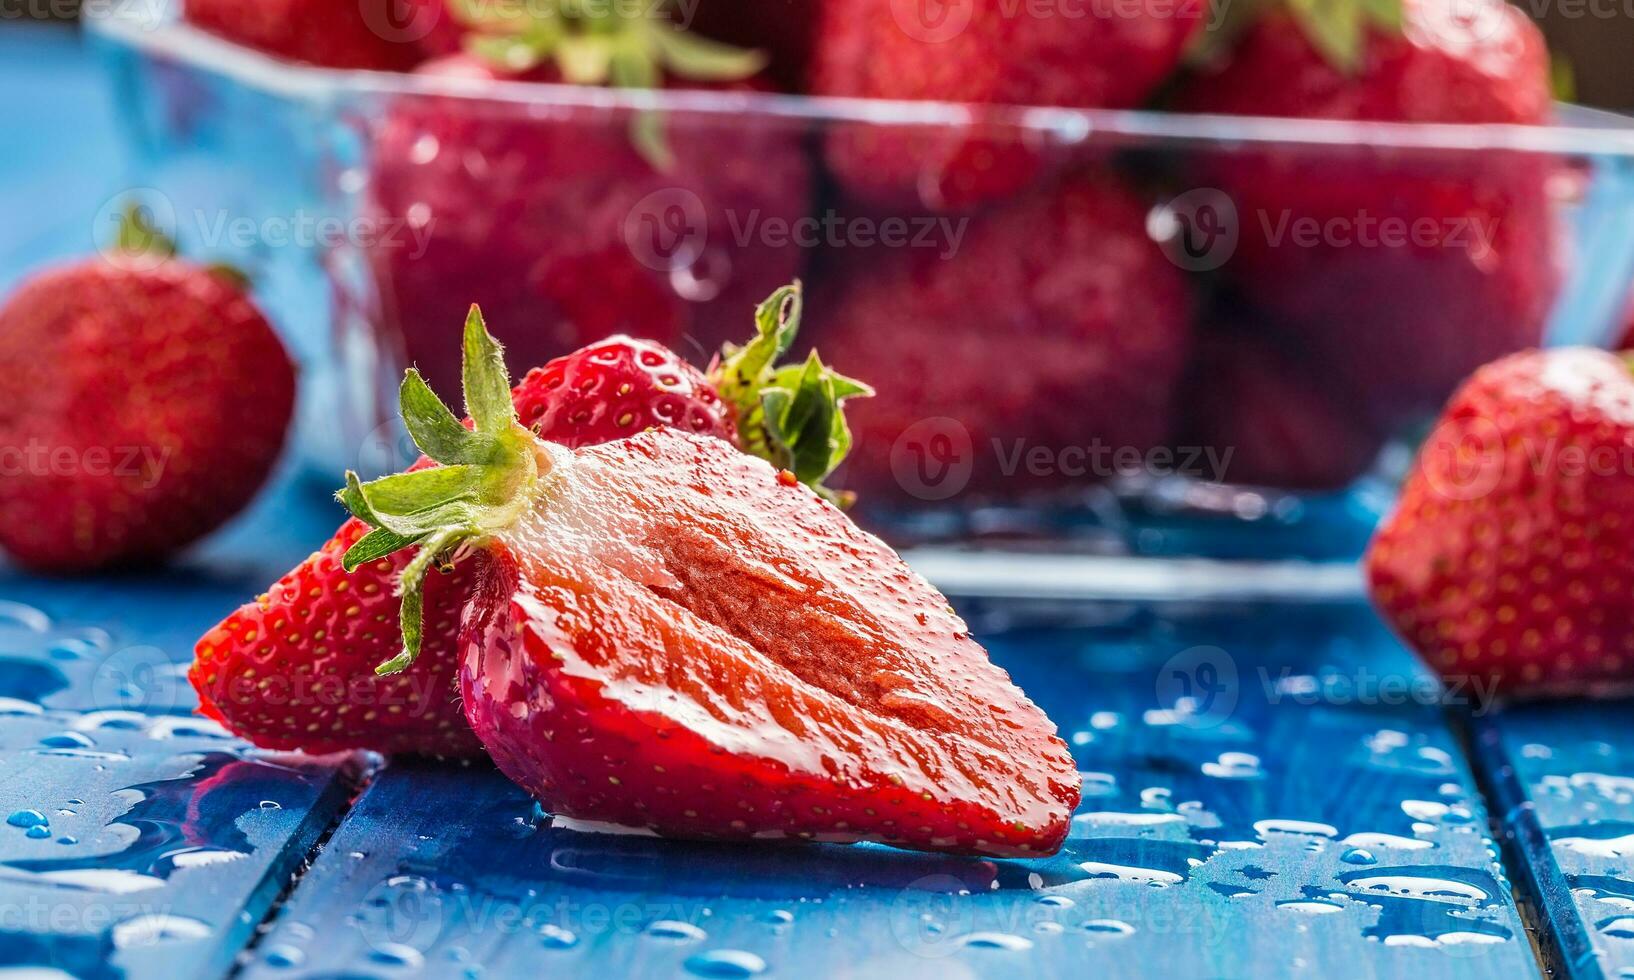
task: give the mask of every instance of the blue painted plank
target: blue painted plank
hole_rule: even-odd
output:
[[[95,713],[37,712],[0,716],[0,860],[0,973],[9,968],[55,969],[81,978],[175,978],[223,975],[322,832],[332,824],[362,773],[359,759],[308,759],[251,752],[209,722],[108,710]]]
[[[1627,737],[1630,706],[1626,701],[1518,706],[1478,722],[1475,758],[1491,783],[1495,809],[1501,809],[1503,827],[1563,974],[1570,977],[1634,976],[1634,742]]]
[[[24,826],[0,825],[0,974],[9,968],[54,969],[78,978],[222,977],[283,893],[319,837],[337,822],[360,781],[365,760],[346,757],[319,759],[258,754],[211,723],[188,716],[197,702],[184,674],[197,635],[300,559],[333,528],[339,517],[324,491],[286,478],[239,520],[165,572],[49,581],[0,568],[0,817],[36,810],[50,822],[37,838]]]
[[[423,765],[391,767],[363,795],[254,952],[245,976],[424,973],[483,977],[736,975],[763,965],[782,976],[1081,976],[1088,967],[1112,975],[1263,977],[1311,969],[1325,976],[1536,976],[1538,970],[1456,739],[1445,725],[1439,690],[1363,609],[1079,606],[1080,628],[993,630],[1001,617],[983,617],[992,651],[1071,735],[1087,795],[1064,853],[1046,861],[994,861],[918,855],[873,846],[711,845],[586,832],[539,814],[525,796],[492,771]]]
[[[80,35],[67,26],[26,24],[8,18],[0,37],[0,132],[6,133],[5,153],[0,154],[0,213],[7,217],[0,225],[0,292],[7,290],[22,273],[52,261],[93,251],[105,229],[98,227],[99,208],[117,191],[128,154],[121,142],[113,94],[87,53]]]

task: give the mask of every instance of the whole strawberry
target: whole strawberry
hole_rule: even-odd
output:
[[[1114,458],[1147,452],[1171,435],[1176,389],[1190,346],[1190,296],[1181,271],[1167,261],[1145,231],[1145,208],[1113,175],[1097,172],[969,220],[959,241],[943,249],[879,248],[847,256],[815,293],[829,304],[814,311],[815,338],[842,370],[887,372],[893,381],[851,413],[857,445],[841,479],[870,503],[939,501],[961,492],[1003,496],[1076,487],[1110,476]]]
[[[1468,695],[1524,697],[1597,693],[1634,686],[1634,523],[1634,374],[1625,356],[1584,347],[1515,354],[1479,370],[1455,395],[1420,453],[1395,512],[1380,529],[1365,559],[1373,599],[1387,620],[1434,668]]]
[[[467,718],[500,768],[559,816],[645,828],[672,838],[875,840],[912,848],[1005,856],[1052,854],[1063,840],[1081,788],[1073,759],[1046,716],[993,665],[940,594],[795,475],[715,440],[664,427],[577,452],[540,440],[520,425],[508,399],[501,353],[473,316],[466,333],[467,406],[474,432],[423,399],[424,385],[405,384],[403,414],[419,442],[445,466],[362,485],[350,477],[343,498],[354,514],[374,525],[380,550],[413,542],[422,550],[403,578],[405,653],[386,670],[410,669],[420,648],[419,585],[430,560],[478,562],[484,572],[462,635],[461,691]],[[760,409],[770,425],[832,412],[832,385],[818,366],[793,369],[816,384],[765,392]]]
[[[819,94],[897,100],[925,100],[999,107],[1038,106],[1125,108],[1141,105],[1178,68],[1184,48],[1205,21],[1206,3],[1183,0],[1135,0],[1123,5],[974,2],[947,5],[866,0],[828,0],[820,9],[812,85]],[[957,209],[1011,195],[1036,180],[1044,163],[1037,136],[995,121],[992,126],[948,124],[902,126],[863,124],[835,126],[826,143],[828,164],[844,189],[859,200],[893,209]]]
[[[172,257],[170,243],[149,237],[139,249],[51,269],[27,280],[0,308],[0,377],[5,377],[5,395],[0,400],[0,548],[24,566],[51,573],[72,573],[155,562],[177,553],[239,513],[261,487],[279,457],[294,410],[296,379],[289,355],[238,276]]]
[[[1435,411],[1458,383],[1480,364],[1539,342],[1559,283],[1559,235],[1548,192],[1555,161],[1540,155],[1369,148],[1365,153],[1322,147],[1283,147],[1203,157],[1197,179],[1222,190],[1234,201],[1241,241],[1222,271],[1255,305],[1297,327],[1316,356],[1317,369],[1362,394],[1364,408],[1385,422],[1398,422]],[[1521,11],[1500,0],[1401,0],[1365,8],[1368,15],[1345,21],[1346,5],[1301,19],[1281,4],[1233,6],[1236,11],[1263,11],[1231,48],[1178,94],[1180,107],[1199,112],[1385,122],[1541,124],[1551,113],[1548,59],[1542,36]]]
[[[362,561],[348,575],[346,555],[368,534],[368,526],[354,517],[318,551],[253,602],[241,607],[200,639],[189,676],[199,694],[202,712],[264,748],[321,752],[363,747],[383,752],[459,756],[481,751],[460,713],[455,687],[457,660],[454,649],[459,617],[474,587],[468,563],[424,578],[423,653],[413,671],[377,676],[376,667],[401,652],[399,581],[417,553],[413,548]],[[791,345],[799,320],[799,293],[784,289],[762,310],[758,339],[717,367],[714,382],[660,345],[622,337],[610,338],[532,370],[511,393],[517,417],[537,436],[571,449],[626,438],[652,427],[668,427],[729,442],[739,439],[738,417],[743,417],[748,444],[767,455],[792,464],[792,449],[812,441],[795,431],[766,432],[764,418],[752,408],[765,387],[799,388],[790,375],[773,372],[772,363]],[[817,484],[827,472],[810,464],[800,467],[805,478]],[[422,458],[415,471],[434,464]],[[847,387],[841,398],[862,392]]]
[[[1312,371],[1309,361],[1284,340],[1269,340],[1243,323],[1215,329],[1197,348],[1181,389],[1183,406],[1180,445],[1185,452],[1195,447],[1208,451],[1223,464],[1219,475],[1225,482],[1307,490],[1332,490],[1347,486],[1372,465],[1386,441],[1386,433],[1357,409],[1358,398]]]
[[[437,32],[444,10],[426,0],[186,0],[183,16],[194,26],[259,51],[286,59],[328,68],[407,71],[422,58],[421,41]]]
[[[370,254],[382,292],[384,327],[439,392],[454,392],[459,371],[452,331],[472,301],[481,305],[498,328],[517,372],[613,333],[626,333],[675,347],[712,350],[733,335],[742,311],[797,274],[803,255],[796,241],[764,239],[759,230],[803,218],[811,191],[810,171],[794,128],[740,127],[730,115],[672,112],[651,115],[586,106],[541,115],[514,101],[428,96],[401,98],[376,132],[367,208],[385,226],[406,229],[399,241],[377,245]],[[513,46],[512,35],[476,33],[468,43],[482,53],[457,55],[425,65],[420,72],[473,85],[500,80],[747,91],[758,87],[759,58],[677,32],[651,15],[614,18],[591,41],[634,44],[651,57],[638,72],[586,72],[562,52]]]

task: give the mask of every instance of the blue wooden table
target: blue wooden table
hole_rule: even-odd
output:
[[[493,770],[340,755],[320,759],[257,752],[196,717],[183,672],[198,632],[314,548],[340,517],[322,490],[286,473],[249,513],[168,573],[137,578],[45,582],[0,569],[0,977],[455,977],[630,976],[967,977],[1108,975],[1206,977],[1618,976],[1634,972],[1634,729],[1627,704],[1541,706],[1495,715],[1439,689],[1354,595],[1315,602],[959,602],[994,655],[1061,725],[1083,770],[1084,800],[1063,853],[1047,860],[995,861],[919,855],[873,846],[710,846],[583,832],[556,822]],[[90,218],[119,184],[111,106],[71,34],[0,27],[0,126],[9,147],[0,157],[0,283],[43,259],[89,248]]]

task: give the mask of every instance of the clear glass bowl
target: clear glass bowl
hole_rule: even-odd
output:
[[[392,391],[405,363],[417,363],[445,392],[457,376],[457,333],[467,304],[479,301],[521,370],[611,331],[653,336],[703,361],[723,342],[747,336],[752,303],[796,275],[808,284],[807,343],[883,393],[855,407],[858,450],[836,483],[860,491],[859,517],[898,541],[998,547],[1016,553],[1354,558],[1409,460],[1412,436],[1468,370],[1503,353],[1544,342],[1610,344],[1622,334],[1634,272],[1634,130],[1627,119],[1565,106],[1552,127],[1356,123],[811,98],[742,91],[631,92],[438,76],[333,71],[283,64],[202,34],[144,5],[113,5],[90,23],[119,89],[140,165],[139,196],[190,252],[246,266],[304,368],[300,452],[331,483],[343,467],[386,472],[414,458],[394,419]]]

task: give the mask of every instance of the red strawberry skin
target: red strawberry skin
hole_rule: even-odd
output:
[[[1097,474],[1005,467],[1014,449],[1058,451],[1094,443],[1146,451],[1171,436],[1177,385],[1190,348],[1191,303],[1186,281],[1145,233],[1145,206],[1112,174],[1085,174],[1069,184],[972,219],[951,258],[936,250],[905,248],[854,254],[811,291],[832,305],[812,307],[813,339],[841,371],[891,379],[872,397],[848,410],[857,444],[839,479],[867,502],[917,503],[913,481],[903,482],[904,448],[937,419],[954,420],[971,447],[970,492],[1005,496],[1084,483]]]
[[[1481,369],[1454,396],[1410,475],[1395,514],[1381,527],[1365,559],[1373,600],[1398,633],[1447,678],[1472,678],[1515,698],[1607,692],[1634,686],[1634,522],[1634,374],[1622,356],[1590,348],[1566,348],[1513,355]]]
[[[423,57],[419,41],[434,31],[422,18],[441,18],[445,12],[427,0],[258,0],[187,0],[184,11],[187,21],[201,29],[262,52],[285,59],[328,68],[408,71]]]
[[[743,315],[773,289],[795,277],[804,258],[797,242],[739,238],[747,222],[794,221],[807,213],[811,176],[795,131],[739,126],[728,117],[666,113],[664,134],[675,161],[668,171],[657,170],[633,145],[629,115],[589,109],[529,120],[515,103],[433,98],[406,99],[391,111],[376,136],[369,209],[382,220],[424,234],[424,243],[375,248],[370,255],[381,287],[385,325],[439,393],[458,392],[457,327],[472,301],[481,305],[505,344],[513,370],[520,371],[613,333],[628,333],[679,348],[715,349],[737,331]],[[493,80],[494,70],[470,57],[456,56],[425,66],[424,73]]]
[[[1478,365],[1538,343],[1559,284],[1560,239],[1547,186],[1557,169],[1552,158],[1516,154],[1372,150],[1361,153],[1314,147],[1208,156],[1195,179],[1225,191],[1235,204],[1242,238],[1222,271],[1253,304],[1300,328],[1322,368],[1363,394],[1369,412],[1391,423],[1432,413]],[[1265,14],[1224,61],[1191,82],[1177,97],[1178,107],[1197,112],[1370,121],[1539,124],[1548,121],[1551,109],[1547,52],[1541,35],[1520,11],[1499,0],[1406,0],[1404,34],[1369,34],[1362,65],[1350,76],[1329,65],[1283,11]],[[1426,229],[1418,240],[1400,235],[1380,245],[1387,222],[1400,231]],[[1300,240],[1293,229],[1300,225],[1339,232]]]
[[[1186,43],[1203,24],[1204,4],[1141,0],[1111,13],[1094,4],[1068,6],[991,3],[913,4],[875,0],[828,0],[820,9],[812,87],[818,94],[896,100],[930,100],[981,105],[1128,108],[1141,104],[1177,69]],[[827,142],[827,162],[845,190],[858,199],[887,208],[952,210],[1008,196],[1032,183],[1043,164],[1036,149],[1023,146],[1017,129],[987,136],[954,127],[836,126]]]
[[[833,506],[760,460],[673,430],[653,430],[629,440],[556,457],[542,506],[502,538],[467,615],[461,683],[468,719],[502,770],[558,814],[688,838],[876,840],[914,848],[1007,856],[1051,854],[1063,841],[1080,790],[1074,763],[1046,717],[995,667],[939,594],[878,540],[858,530]]]
[[[54,574],[153,563],[174,554],[236,515],[258,491],[278,460],[294,410],[297,376],[278,335],[239,284],[202,267],[171,259],[136,265],[94,259],[43,272],[24,283],[0,309],[0,375],[6,379],[0,409],[0,547],[22,565]]]
[[[263,748],[321,753],[351,748],[441,756],[480,755],[481,748],[462,717],[456,698],[456,645],[460,612],[474,589],[470,563],[456,564],[451,574],[431,574],[426,583],[424,648],[413,669],[392,677],[375,677],[375,667],[399,653],[397,578],[416,550],[404,550],[347,574],[340,567],[340,556],[369,529],[352,518],[317,552],[273,586],[266,595],[234,612],[200,640],[189,676],[200,697],[201,711]],[[736,429],[714,390],[700,373],[666,348],[625,337],[615,337],[535,369],[512,391],[520,420],[542,437],[572,448],[626,437],[652,426],[667,425],[731,442]]]
[[[401,648],[395,580],[414,552],[403,551],[347,574],[340,559],[370,528],[353,517],[325,545],[255,601],[241,607],[200,638],[188,676],[200,696],[200,712],[264,749],[324,753],[357,748],[438,756],[467,756],[481,753],[456,704],[451,640],[475,581],[469,565],[456,565],[451,574],[432,574],[425,585],[426,655],[415,670],[389,677],[374,677],[374,667],[396,655]]]
[[[451,9],[451,0],[407,0],[410,21],[414,26],[414,34],[418,36],[417,49],[425,59],[437,58],[458,53],[462,48],[464,38],[468,30],[459,20]]]
[[[1386,433],[1358,410],[1356,397],[1313,373],[1307,360],[1282,339],[1265,339],[1237,324],[1234,329],[1215,329],[1197,348],[1183,390],[1182,447],[1211,447],[1226,461],[1223,474],[1225,482],[1317,491],[1346,487],[1372,465],[1386,441]]]

